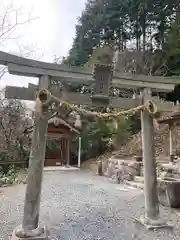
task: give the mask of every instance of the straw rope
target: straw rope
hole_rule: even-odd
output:
[[[67,108],[68,110],[75,111],[79,114],[86,117],[98,118],[110,120],[111,119],[117,119],[121,117],[122,116],[132,116],[137,113],[141,111],[148,111],[153,117],[157,112],[158,110],[156,104],[151,101],[147,101],[147,102],[137,107],[126,110],[120,111],[116,113],[104,113],[93,111],[86,110],[80,107],[78,107],[63,100],[53,95],[46,89],[43,89],[39,91],[36,96],[36,100],[38,103],[41,102],[41,107],[46,105],[46,106],[50,104],[50,103],[54,101],[60,104],[58,105]],[[39,109],[39,105],[38,108],[40,112],[41,110]],[[37,108],[36,111],[38,111]]]

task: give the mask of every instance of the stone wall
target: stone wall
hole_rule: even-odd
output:
[[[137,162],[132,160],[124,160],[116,159],[112,157],[113,158],[109,158],[106,164],[106,167],[104,166],[105,162],[103,165],[103,174],[109,178],[110,178],[119,182],[124,182],[122,181],[126,180],[130,181],[134,179],[134,176],[136,176],[140,175],[141,162]]]

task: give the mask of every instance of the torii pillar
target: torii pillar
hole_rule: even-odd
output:
[[[143,158],[144,172],[144,189],[145,207],[145,211],[144,215],[140,218],[140,222],[144,225],[145,225],[147,229],[150,229],[166,227],[171,227],[171,226],[167,224],[164,220],[160,218],[159,211],[159,206],[157,186],[156,162],[155,156],[154,133],[153,118],[149,112],[145,109],[145,110],[141,112],[141,117],[142,139]],[[146,88],[141,91],[142,99],[144,104],[148,102],[147,101],[151,100],[151,89],[147,88]]]
[[[48,117],[47,113],[44,108],[41,113],[36,113],[34,124],[34,128],[33,132],[31,149],[30,156],[30,164],[28,174],[26,192],[25,196],[24,211],[22,225],[18,227],[14,230],[12,235],[11,240],[19,240],[23,239],[30,240],[46,240],[50,239],[46,227],[39,225],[40,200],[41,194],[42,182],[44,163],[46,145],[47,131],[48,121]],[[42,76],[39,80],[39,85],[40,89],[44,88],[48,89],[49,83],[49,76]]]

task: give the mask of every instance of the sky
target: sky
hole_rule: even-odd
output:
[[[34,19],[28,23],[17,26],[14,32],[10,36],[10,40],[7,35],[6,39],[0,39],[0,50],[18,54],[26,54],[33,49],[32,57],[42,61],[52,62],[55,56],[58,57],[66,56],[72,44],[75,33],[75,26],[78,16],[80,16],[85,4],[85,0],[12,0],[0,0],[0,27],[2,24],[2,16],[4,16],[5,10],[9,6],[9,11],[6,23],[6,27],[15,21],[17,9],[18,9],[18,21],[23,22],[27,20],[30,12]],[[27,86],[29,82],[37,83],[37,79],[27,78],[6,74],[0,81],[0,87],[3,87],[7,85],[23,86]],[[13,12],[9,5],[13,6],[14,11]],[[1,35],[2,31],[0,28],[0,35]]]

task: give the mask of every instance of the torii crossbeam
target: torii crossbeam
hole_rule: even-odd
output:
[[[4,52],[0,51],[0,64],[8,66],[8,70],[10,74],[12,74],[33,77],[39,77],[43,75],[47,75],[53,78],[57,79],[61,79],[62,83],[64,81],[83,83],[83,84],[87,83],[91,83],[96,82],[92,75],[92,68],[86,69],[82,67],[72,67],[65,65],[61,64],[61,65],[53,63],[48,63],[40,61],[37,61],[21,57]],[[120,73],[116,72],[112,80],[113,87],[140,88],[150,87],[154,91],[161,92],[166,92],[174,90],[174,86],[180,83],[179,77],[161,77],[147,76],[139,75],[134,77],[130,77],[126,74],[127,75]]]

